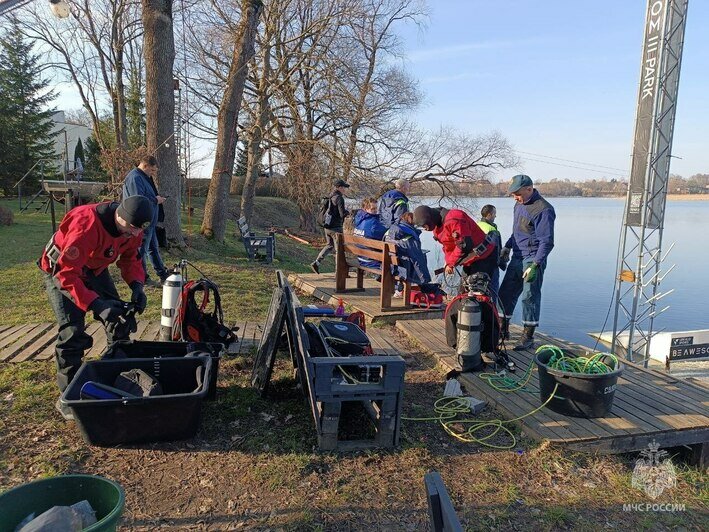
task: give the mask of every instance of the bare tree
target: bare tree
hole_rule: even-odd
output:
[[[142,16],[144,31],[144,50],[146,73],[146,137],[148,150],[157,157],[159,168],[158,180],[161,194],[167,198],[165,205],[165,226],[167,237],[173,244],[180,246],[184,244],[180,226],[180,204],[181,182],[174,139],[174,121],[175,111],[173,69],[175,54],[172,13],[172,0],[142,0],[143,11]]]
[[[139,11],[139,0],[69,0],[72,15],[70,23],[55,19],[36,4],[28,4],[23,10],[21,19],[24,33],[29,37],[45,45],[51,53],[55,67],[74,83],[85,107],[90,114],[95,137],[103,149],[110,141],[104,138],[100,127],[104,94],[110,98],[114,130],[114,135],[110,143],[122,149],[127,149],[127,127],[124,78],[126,48],[139,38],[142,30]]]
[[[234,45],[227,85],[218,114],[218,132],[216,154],[205,209],[201,232],[208,237],[213,237],[220,241],[224,239],[226,226],[226,218],[228,195],[233,171],[237,138],[236,131],[243,92],[248,74],[248,64],[254,54],[254,46],[259,18],[263,7],[261,0],[242,0],[242,17],[234,37]]]

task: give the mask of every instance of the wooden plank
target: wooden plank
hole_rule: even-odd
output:
[[[11,325],[0,325],[0,338],[2,338],[3,333],[12,327]]]
[[[141,340],[146,341],[154,341],[159,338],[160,326],[160,321],[150,321],[144,331],[140,338]]]
[[[139,340],[142,335],[150,322],[151,321],[145,320],[141,320],[137,322],[137,327],[135,332],[130,335],[132,340]]]
[[[23,351],[39,338],[43,336],[46,332],[52,328],[52,324],[46,323],[42,324],[38,324],[19,339],[16,342],[0,351],[0,361],[6,361],[24,354]],[[23,356],[22,359],[23,361],[30,356]],[[29,352],[33,354],[34,350]]]
[[[19,325],[15,326],[8,330],[4,337],[0,341],[0,350],[15,343],[17,340],[22,338],[24,334],[36,327],[36,324],[26,324],[24,325]]]
[[[36,358],[47,348],[51,346],[53,354],[53,347],[58,331],[56,324],[49,323],[47,331],[30,345],[23,349],[21,353],[11,360],[11,362],[20,362],[34,358]]]

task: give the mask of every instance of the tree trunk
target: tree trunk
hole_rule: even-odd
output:
[[[146,73],[146,98],[145,102],[146,116],[146,132],[147,148],[158,160],[159,169],[157,178],[160,194],[168,199],[164,202],[166,235],[169,240],[179,246],[184,245],[180,224],[180,198],[181,190],[180,175],[174,138],[174,114],[175,110],[173,72],[173,66],[175,54],[172,15],[172,0],[143,0],[144,50]]]
[[[128,140],[127,113],[126,108],[125,85],[123,79],[124,72],[123,53],[122,47],[115,50],[115,70],[114,99],[113,97],[115,127],[117,136],[117,146],[127,151],[129,145]]]
[[[237,138],[236,131],[243,92],[248,74],[248,63],[253,57],[257,26],[263,6],[261,0],[242,0],[242,17],[236,32],[232,59],[225,92],[218,113],[218,125],[217,144],[213,171],[206,202],[201,232],[208,237],[223,241],[225,235],[228,195],[234,166]]]
[[[268,105],[268,87],[270,76],[270,47],[266,39],[263,50],[263,60],[262,71],[258,91],[258,116],[253,128],[253,133],[247,148],[248,155],[247,168],[241,201],[241,215],[245,217],[247,221],[251,226],[256,183],[259,175],[260,163],[263,154],[262,143],[265,129],[268,123],[269,110]]]

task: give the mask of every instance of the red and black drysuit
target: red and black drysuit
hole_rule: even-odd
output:
[[[441,208],[432,210],[439,211],[442,223],[433,229],[433,237],[443,246],[445,265],[452,267],[462,265],[465,275],[484,271],[491,279],[497,266],[497,254],[495,250],[495,242],[485,234],[475,221],[462,210]]]
[[[120,301],[119,295],[108,271],[108,266],[116,261],[122,277],[128,285],[144,284],[145,274],[139,253],[142,237],[142,231],[135,236],[122,235],[115,223],[115,213],[119,203],[100,203],[76,207],[66,214],[57,231],[47,245],[37,264],[44,273],[45,287],[59,326],[59,332],[55,348],[56,361],[58,370],[57,379],[60,390],[64,390],[72,380],[82,361],[84,351],[93,345],[92,337],[85,332],[85,313],[99,300]],[[128,338],[130,330],[120,327],[106,327],[107,343]]]

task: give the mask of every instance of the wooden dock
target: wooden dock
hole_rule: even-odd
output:
[[[42,323],[11,326],[0,325],[0,362],[23,362],[29,360],[50,360],[54,355],[54,345],[57,335],[57,326],[52,323]],[[229,351],[233,354],[248,354],[255,345],[260,341],[262,330],[262,324],[255,322],[244,322],[236,324],[239,328],[237,333],[239,340]],[[103,328],[100,323],[94,321],[88,324],[86,331],[94,340],[92,348],[87,351],[85,358],[98,358],[106,348],[106,338]],[[159,341],[160,321],[153,321],[143,320],[138,322],[136,332],[131,335],[131,340]]]
[[[354,307],[365,314],[368,322],[382,322],[393,323],[399,320],[420,319],[443,316],[442,310],[429,310],[418,308],[407,308],[402,299],[392,299],[392,309],[382,311],[379,305],[379,299],[380,283],[372,279],[364,278],[364,291],[348,291],[341,293],[335,293],[335,273],[313,274],[290,274],[288,279],[292,286],[304,293],[319,299],[328,304],[337,305],[341,297],[345,303]]]
[[[709,388],[634,364],[625,363],[625,368],[618,382],[611,415],[603,418],[587,419],[564,416],[546,408],[520,421],[523,431],[536,439],[562,445],[575,450],[588,452],[615,453],[644,450],[654,439],[662,448],[683,445],[695,446],[695,451],[706,459],[709,443]],[[462,374],[459,379],[470,395],[487,400],[508,418],[515,418],[533,410],[541,404],[539,394],[522,392],[503,393],[495,390],[475,374]],[[454,350],[446,345],[443,320],[437,319],[398,321],[397,328],[420,345],[423,350],[437,357],[445,369],[459,369]],[[518,352],[508,348],[508,353],[519,369],[516,374],[520,376],[533,361],[534,352],[530,350]],[[579,347],[539,333],[537,345],[553,344],[563,348]],[[528,385],[528,390],[539,390],[536,368]],[[522,329],[513,326],[510,346],[514,344]]]

